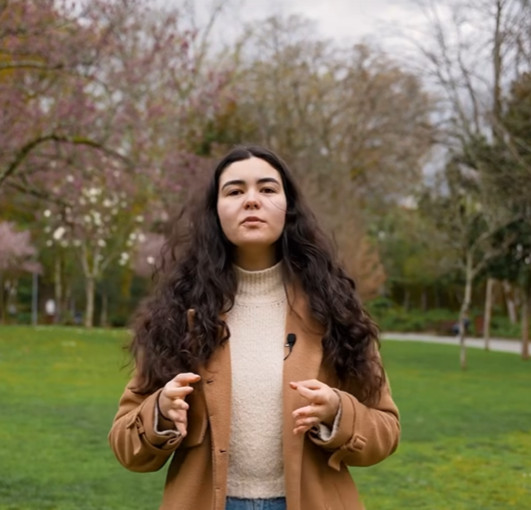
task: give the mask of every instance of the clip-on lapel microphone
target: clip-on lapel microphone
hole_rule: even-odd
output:
[[[286,360],[291,353],[295,344],[296,340],[296,335],[293,333],[289,333],[288,332],[285,346],[289,348],[288,354],[285,356],[284,361]]]

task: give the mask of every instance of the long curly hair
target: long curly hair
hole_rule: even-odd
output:
[[[283,260],[283,276],[285,285],[296,282],[306,294],[311,312],[324,331],[322,342],[325,359],[334,369],[340,382],[357,387],[358,398],[369,403],[377,401],[385,377],[378,353],[379,344],[377,327],[363,309],[356,291],[356,286],[338,261],[334,244],[318,225],[315,215],[306,204],[285,163],[271,151],[259,146],[237,146],[218,162],[203,197],[174,224],[186,222],[184,230],[174,229],[164,246],[156,286],[153,293],[140,307],[133,325],[134,334],[130,350],[136,362],[138,393],[154,392],[181,371],[196,371],[230,335],[222,316],[232,308],[237,288],[237,279],[233,264],[234,248],[223,233],[217,213],[218,188],[221,174],[232,163],[254,157],[263,159],[280,173],[287,201],[285,226],[276,246],[277,260]],[[187,313],[190,308],[195,311],[193,322],[188,320]]]

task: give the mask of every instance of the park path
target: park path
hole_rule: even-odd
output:
[[[385,340],[408,341],[414,341],[455,345],[459,345],[459,337],[453,336],[442,336],[420,333],[401,333],[385,332],[380,335],[381,339]],[[521,354],[521,342],[516,340],[500,339],[495,339],[491,338],[490,343],[490,350],[495,351],[512,353],[517,354]],[[481,338],[471,338],[467,337],[464,344],[468,347],[479,348],[484,349],[484,340]]]

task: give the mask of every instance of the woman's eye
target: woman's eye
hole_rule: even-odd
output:
[[[262,191],[264,193],[275,193],[275,189],[270,187],[265,187],[267,188],[263,188]]]
[[[241,193],[241,190],[237,189],[233,189],[229,191],[228,191],[227,195],[229,196],[233,196],[237,195]]]

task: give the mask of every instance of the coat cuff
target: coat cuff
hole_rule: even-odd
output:
[[[334,450],[341,447],[343,445],[349,440],[352,435],[352,424],[354,423],[355,415],[355,411],[350,398],[346,393],[335,389],[340,398],[339,410],[334,421],[332,430],[328,438],[324,435],[320,434],[316,436],[312,434],[312,441],[322,447],[328,450]]]
[[[164,425],[167,421],[159,413],[157,403],[161,389],[146,398],[142,404],[136,417],[136,421],[139,434],[144,433],[146,441],[156,448],[167,449],[172,449],[176,447],[181,438],[181,434],[175,429],[165,429]]]
[[[316,427],[314,427],[311,431],[312,436],[319,441],[321,445],[325,445],[327,442],[331,441],[338,430],[342,412],[341,399],[339,392],[340,391],[334,390],[340,398],[338,409],[331,430],[328,425],[321,423]]]

